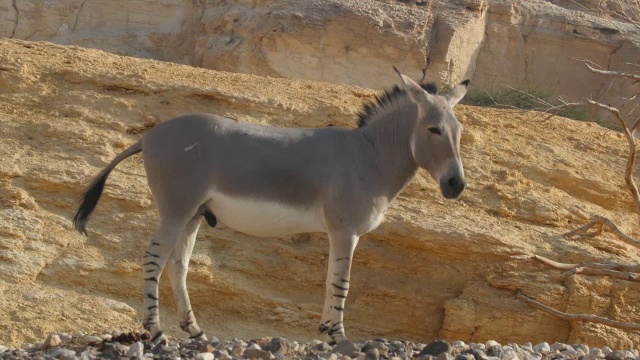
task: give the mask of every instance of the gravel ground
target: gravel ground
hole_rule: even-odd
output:
[[[611,360],[640,360],[640,353],[636,350],[613,350],[608,347],[600,348],[591,348],[583,344],[570,345],[559,343],[521,344],[510,344],[504,345],[492,340],[482,343],[466,343],[462,341],[449,342],[438,339],[427,344],[379,339],[354,343],[344,342],[334,347],[317,339],[307,343],[300,343],[282,338],[265,338],[246,341],[235,339],[228,341],[221,341],[215,338],[208,341],[180,340],[170,338],[168,342],[156,345],[150,343],[148,333],[130,333],[90,335],[60,333],[50,334],[43,343],[33,344],[24,344],[21,349],[11,349],[0,345],[0,359],[172,359],[183,358],[203,360],[222,359],[325,359],[329,360],[354,359],[371,360],[378,359],[467,360],[537,360],[548,359],[559,360],[563,359],[592,360],[602,359]]]

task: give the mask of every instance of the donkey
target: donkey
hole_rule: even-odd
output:
[[[189,262],[202,217],[213,227],[219,221],[236,230],[253,236],[274,237],[307,232],[326,232],[330,243],[324,307],[319,328],[332,344],[347,340],[343,319],[353,255],[360,236],[375,229],[381,222],[390,204],[415,175],[419,167],[427,170],[431,177],[439,183],[442,195],[448,199],[457,199],[466,187],[459,146],[462,127],[451,110],[465,95],[470,80],[465,80],[445,95],[439,95],[433,83],[420,85],[394,68],[402,81],[369,104],[359,113],[359,127],[355,129],[332,127],[313,129],[292,129],[244,123],[212,114],[192,114],[171,119],[152,128],[136,143],[116,156],[93,180],[86,190],[73,220],[75,228],[86,235],[86,224],[100,197],[108,176],[119,162],[142,151],[149,186],[159,213],[159,223],[143,259],[144,283],[144,327],[151,333],[152,341],[159,342],[165,338],[160,327],[158,288],[161,274],[166,264],[181,319],[180,327],[192,338],[206,340],[206,336],[198,325],[190,303],[186,283]]]

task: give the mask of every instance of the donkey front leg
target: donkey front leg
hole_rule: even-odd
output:
[[[186,284],[189,264],[196,238],[197,233],[201,222],[201,215],[197,214],[194,218],[191,219],[185,228],[176,246],[173,251],[167,264],[169,275],[181,318],[180,326],[182,330],[186,331],[192,339],[207,340],[207,337],[197,324],[195,316],[192,310]]]
[[[331,343],[337,343],[347,340],[343,320],[343,315],[348,292],[351,267],[353,254],[359,239],[359,236],[346,232],[330,232],[329,237],[330,245],[329,258],[324,309],[320,326],[321,333],[326,333],[331,339]]]
[[[144,328],[150,332],[152,341],[158,343],[165,339],[160,326],[159,305],[159,285],[160,277],[170,254],[172,253],[178,239],[186,225],[186,221],[180,221],[172,219],[161,218],[158,227],[148,248],[143,257],[144,283]]]

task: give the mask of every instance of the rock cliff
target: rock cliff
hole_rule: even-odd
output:
[[[0,41],[0,300],[0,343],[16,345],[41,340],[51,331],[84,332],[140,327],[142,288],[141,257],[156,225],[155,209],[147,187],[140,156],[130,158],[116,169],[92,218],[88,238],[73,232],[70,220],[84,187],[98,170],[153,125],[180,114],[201,111],[213,112],[252,122],[295,127],[355,126],[356,111],[377,92],[357,87],[220,72],[169,63],[118,56],[95,50],[5,39]],[[567,322],[533,310],[513,297],[515,287],[551,306],[568,312],[591,313],[624,321],[640,321],[639,287],[631,282],[578,275],[568,276],[535,263],[511,260],[514,254],[537,253],[562,262],[613,261],[640,263],[640,253],[606,233],[596,238],[569,240],[557,236],[597,213],[614,218],[630,235],[639,236],[636,216],[622,176],[628,148],[622,135],[594,124],[558,118],[544,122],[533,114],[458,106],[456,112],[465,129],[461,145],[469,188],[458,202],[443,200],[434,183],[423,171],[399,197],[378,229],[363,238],[356,252],[345,321],[352,339],[382,337],[427,342],[436,337],[471,341],[587,343],[592,346],[638,347],[639,335],[598,325]],[[275,239],[258,239],[232,231],[223,225],[215,229],[202,226],[187,280],[194,309],[205,332],[223,338],[247,338],[278,335],[298,340],[314,339],[321,311],[328,246],[325,236],[314,234]],[[161,283],[162,315],[169,334],[181,336],[166,276]]]
[[[211,69],[278,77],[315,80],[380,88],[394,80],[388,69],[394,64],[413,77],[419,77],[429,58],[428,77],[448,85],[472,77],[475,85],[485,87],[508,85],[519,87],[532,84],[564,96],[570,100],[592,96],[606,100],[637,93],[639,86],[622,82],[611,88],[610,81],[588,71],[567,56],[588,58],[608,69],[629,70],[628,62],[637,62],[640,57],[640,29],[617,15],[616,11],[638,6],[634,1],[591,1],[581,5],[574,1],[556,0],[484,0],[424,1],[410,7],[393,0],[380,1],[366,0],[236,0],[223,2],[166,0],[118,0],[114,1],[84,0],[45,1],[37,0],[0,0],[0,36],[92,47],[116,53],[193,65]],[[602,9],[598,17],[588,8]]]

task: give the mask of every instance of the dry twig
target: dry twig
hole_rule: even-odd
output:
[[[640,265],[631,265],[613,262],[607,263],[596,263],[578,264],[560,263],[542,256],[533,254],[525,255],[512,256],[513,259],[524,260],[532,259],[542,263],[554,269],[567,271],[567,275],[574,275],[603,276],[629,281],[640,282],[640,269]]]
[[[557,317],[570,321],[587,321],[595,323],[598,323],[613,327],[628,330],[640,330],[640,324],[617,321],[602,317],[590,314],[571,314],[559,311],[541,303],[530,297],[520,291],[518,291],[516,295],[517,298],[532,307]]]

